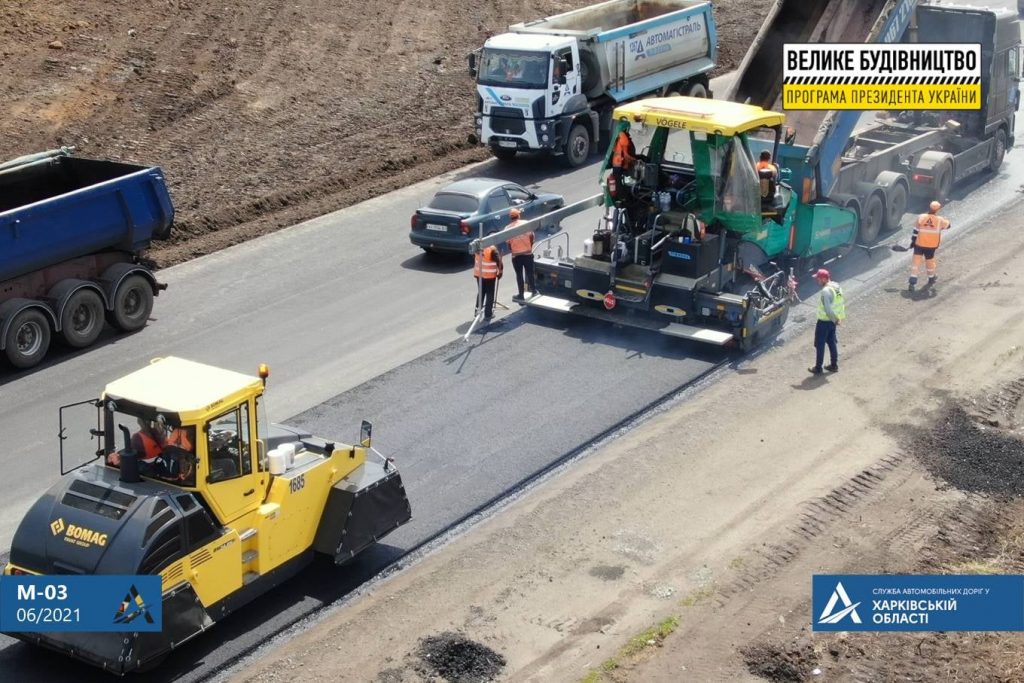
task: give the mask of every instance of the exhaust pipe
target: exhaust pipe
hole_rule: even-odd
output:
[[[120,481],[126,483],[136,483],[141,481],[139,471],[138,455],[131,446],[130,439],[130,433],[127,427],[123,425],[119,425],[125,441],[125,447],[122,455],[120,459]]]

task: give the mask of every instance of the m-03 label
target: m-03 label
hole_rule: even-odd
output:
[[[11,575],[0,577],[0,632],[56,632],[60,631],[109,632],[160,632],[162,625],[162,589],[160,576],[105,575],[97,576],[63,575],[46,576],[30,575]]]

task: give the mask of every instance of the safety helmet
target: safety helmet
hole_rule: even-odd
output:
[[[830,272],[827,269],[821,268],[815,272],[814,278],[819,279],[823,279],[830,280],[831,278]]]
[[[518,219],[521,217],[521,213],[519,209],[517,208],[512,208],[509,214],[511,219]]]
[[[941,203],[937,201],[932,201],[929,206],[930,211],[935,212],[939,211],[942,207]]]

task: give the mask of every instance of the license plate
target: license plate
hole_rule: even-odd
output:
[[[508,141],[502,140],[498,142],[498,146],[505,148],[517,148],[517,143],[514,141]]]
[[[442,232],[447,232],[447,226],[438,224],[432,224],[428,223],[426,226],[427,231],[428,230]]]

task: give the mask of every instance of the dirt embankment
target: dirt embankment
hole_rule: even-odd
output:
[[[468,144],[475,98],[464,55],[510,23],[542,17],[590,4],[584,0],[520,0],[511,4],[482,0],[402,0],[396,4],[341,0],[255,0],[231,4],[209,0],[83,0],[72,4],[42,0],[5,0],[0,7],[0,90],[8,109],[0,125],[0,159],[73,144],[81,155],[159,165],[165,170],[177,209],[177,228],[171,241],[153,250],[154,258],[167,266],[333,210],[489,156],[484,150]],[[715,5],[721,48],[720,70],[736,66],[759,25],[769,1],[722,0]]]

